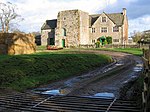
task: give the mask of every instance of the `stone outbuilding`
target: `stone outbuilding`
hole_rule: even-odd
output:
[[[101,39],[101,43],[105,40],[104,37],[112,37],[112,44],[124,45],[124,44],[128,43],[128,21],[127,17],[126,10],[127,9],[123,8],[123,11],[119,13],[108,13],[102,12],[104,13],[100,14],[89,15],[89,13],[79,10],[72,10],[60,11],[58,14],[57,19],[53,20],[46,20],[41,29],[41,45],[53,45],[61,47],[76,47],[90,45],[95,45],[95,43]]]

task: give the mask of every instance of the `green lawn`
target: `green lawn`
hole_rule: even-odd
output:
[[[40,49],[41,51],[46,50],[46,46],[38,46],[35,48],[39,51]]]
[[[60,50],[59,54],[61,51],[61,53],[72,52],[78,52],[83,49],[86,50],[90,50],[88,49],[93,50],[103,50],[110,51],[123,52],[133,54],[138,56],[142,56],[143,54],[142,49],[138,48],[87,48],[89,49],[83,48],[79,48],[75,49],[66,49]],[[46,46],[38,46],[37,49],[37,51],[43,51],[43,53],[46,48]],[[49,51],[52,53],[59,53],[56,51]]]
[[[105,55],[87,54],[71,54],[60,53],[64,51],[58,52],[60,51],[54,51],[56,52],[51,52],[45,53],[43,52],[30,55],[18,55],[14,56],[4,55],[0,55],[0,88],[9,88],[21,91],[26,89],[28,88],[32,88],[42,84],[46,84],[51,82],[69,77],[77,75],[79,75],[84,72],[95,68],[101,65],[102,66],[111,62],[112,61],[111,57]]]
[[[136,48],[97,48],[92,50],[103,50],[110,51],[123,52],[133,54],[138,56],[142,56],[143,52],[142,54],[142,49]]]

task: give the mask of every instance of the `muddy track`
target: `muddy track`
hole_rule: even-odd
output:
[[[41,88],[36,88],[35,91],[41,91],[39,92],[47,91],[49,92],[43,94],[51,93],[51,90],[57,91],[57,94],[62,94],[70,96],[70,95],[79,96],[93,96],[98,93],[113,93],[118,99],[120,96],[120,88],[122,88],[126,82],[127,83],[129,82],[127,81],[133,80],[137,78],[141,72],[142,68],[142,62],[140,58],[140,57],[135,56],[131,55],[131,54],[106,51],[98,51],[86,50],[81,52],[89,53],[102,54],[106,54],[112,56],[115,61],[112,63],[106,66],[98,68],[97,69],[84,74],[73,78],[61,81],[51,84],[44,86],[39,87]]]
[[[108,79],[113,79],[111,78],[117,77],[122,74],[124,74],[122,73],[128,70],[128,69],[134,65],[135,65],[135,62],[133,60],[129,59],[129,63],[128,61],[127,63],[114,68],[106,72],[99,74],[98,75],[94,77],[89,80],[83,82],[78,84],[77,88],[75,88],[69,93],[66,95],[73,95],[77,96],[77,95],[81,96],[80,95],[84,96],[85,95],[89,95],[91,90],[92,92],[94,87],[98,88],[97,87],[97,85],[101,85],[102,87],[101,83],[102,85],[102,82],[107,80],[108,82]],[[109,67],[113,67],[114,66],[113,64]],[[91,94],[92,96],[93,91]]]

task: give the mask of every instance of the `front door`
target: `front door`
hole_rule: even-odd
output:
[[[54,38],[50,38],[50,45],[54,45]]]
[[[65,39],[62,39],[62,47],[65,47]]]

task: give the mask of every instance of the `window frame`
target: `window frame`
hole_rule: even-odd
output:
[[[92,28],[91,31],[93,33],[95,33],[95,28]]]
[[[65,28],[62,28],[62,36],[66,36],[67,35],[66,30]]]
[[[107,18],[106,17],[102,17],[101,20],[102,24],[103,23],[107,22]],[[105,18],[105,19],[104,20],[104,18]]]
[[[92,39],[92,43],[95,43],[95,39]]]
[[[108,27],[101,27],[101,33],[108,33]]]
[[[113,32],[119,32],[119,27],[115,26],[113,28]],[[117,29],[116,30],[116,28],[117,28]]]
[[[118,43],[119,43],[119,39],[113,39],[113,42]],[[117,40],[117,41],[116,42],[116,40]]]

